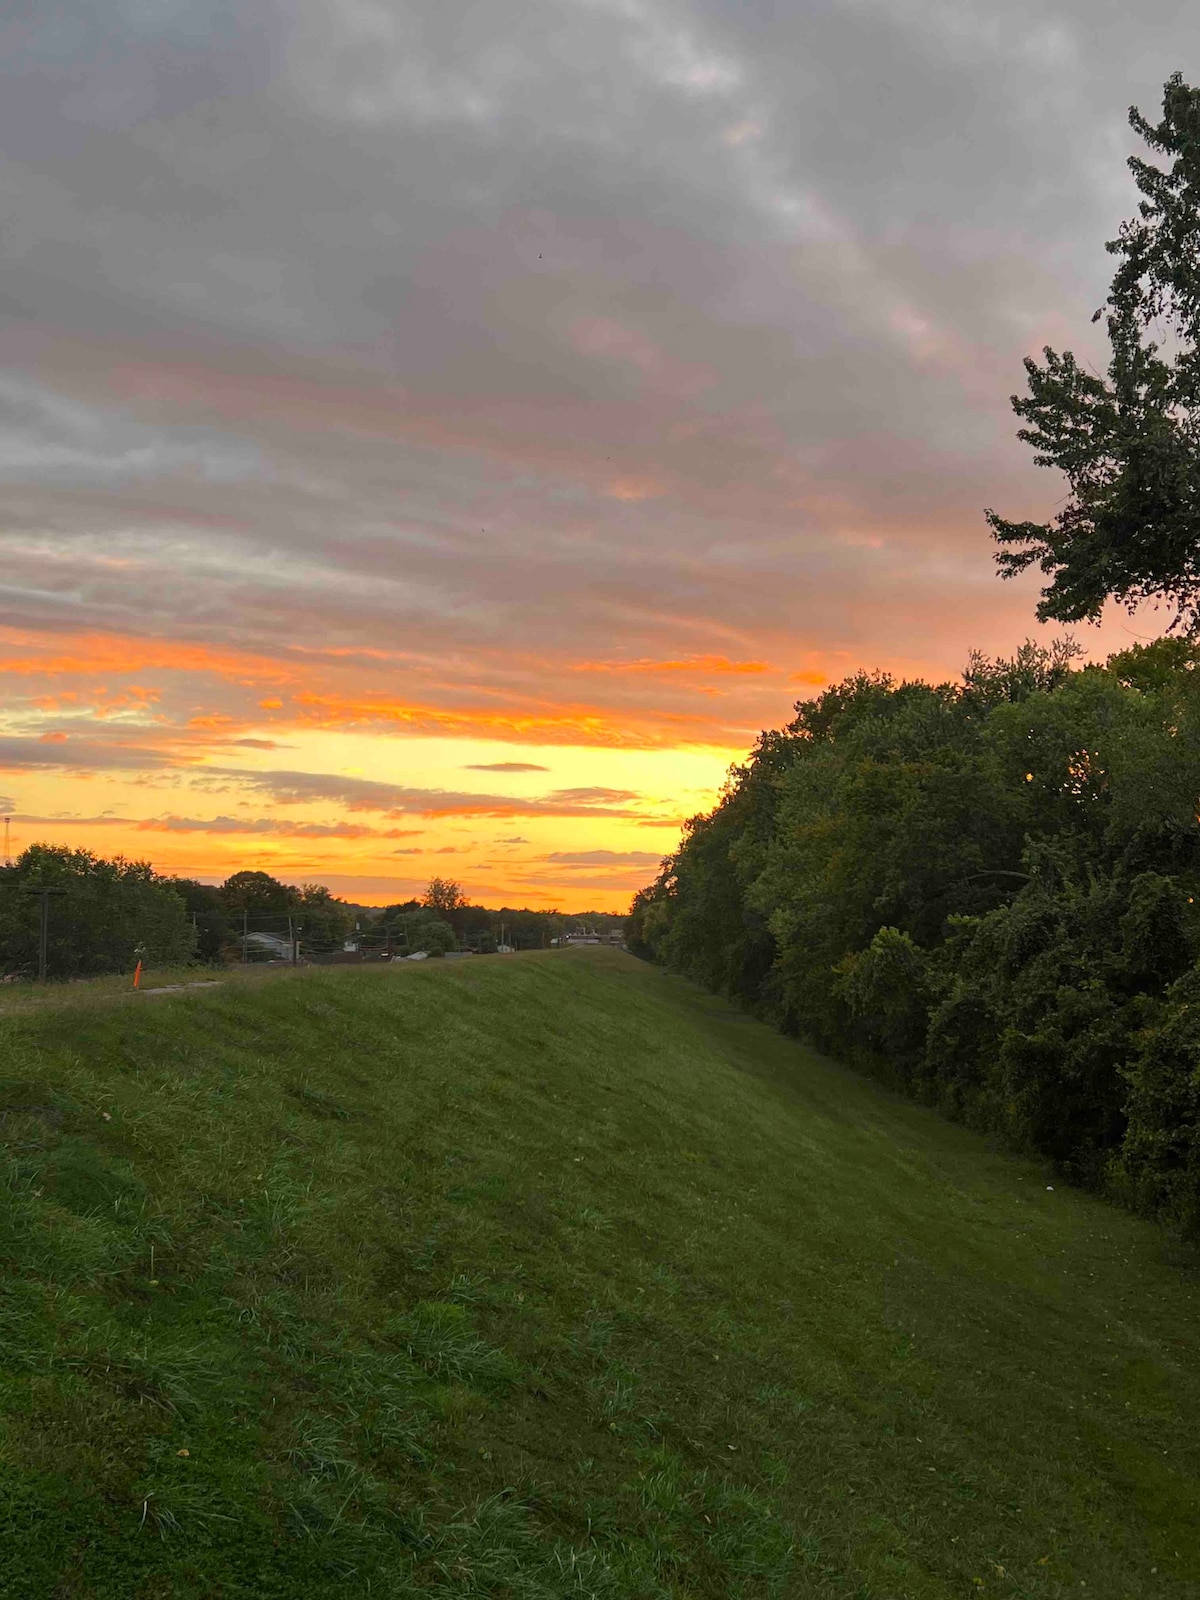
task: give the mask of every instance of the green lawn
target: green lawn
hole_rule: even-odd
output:
[[[1161,1234],[926,1112],[892,1097],[681,983],[614,951],[581,950],[396,968],[278,973],[167,998],[84,991],[0,1011],[0,1266],[0,1595],[6,1600],[219,1596],[683,1597],[1196,1596],[1200,1564],[1200,1314],[1194,1265]]]

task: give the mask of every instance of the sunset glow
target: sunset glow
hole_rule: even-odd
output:
[[[1007,402],[1026,354],[1049,339],[1081,349],[1127,194],[1090,158],[1174,63],[1071,27],[1043,42],[1037,7],[1002,36],[983,7],[967,6],[952,30],[923,4],[879,13],[865,48],[859,7],[838,7],[810,38],[800,8],[625,5],[236,7],[209,0],[191,7],[74,6],[1,24],[5,315],[0,327],[0,684],[0,785],[15,850],[37,840],[81,845],[213,881],[251,865],[371,904],[406,898],[439,872],[486,904],[622,909],[763,729],[787,721],[794,701],[861,667],[951,677],[973,646],[1008,652],[1031,633],[1036,584],[996,581],[981,508],[1041,516],[1059,493],[1016,441]],[[972,132],[929,154],[917,130],[937,115]],[[1084,641],[1094,656],[1131,638],[1120,617]],[[839,88],[842,57],[856,60],[854,97]],[[1073,71],[1096,92],[1055,97]]]

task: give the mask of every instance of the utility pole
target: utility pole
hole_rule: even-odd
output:
[[[21,886],[23,892],[40,895],[40,905],[38,959],[38,981],[44,983],[47,979],[49,916],[49,901],[51,896],[61,896],[66,894],[65,888],[26,884]]]
[[[243,914],[242,964],[246,964],[248,960],[248,909],[244,907]]]
[[[293,965],[297,965],[298,955],[298,945],[295,933],[292,914],[288,913],[289,943],[291,951],[291,960]]]

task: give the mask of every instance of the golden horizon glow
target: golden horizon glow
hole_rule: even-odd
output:
[[[318,881],[359,904],[382,904],[419,894],[433,874],[456,878],[475,903],[621,912],[674,846],[683,818],[710,806],[741,746],[669,747],[634,723],[623,738],[616,714],[606,709],[584,724],[595,743],[546,743],[548,731],[581,726],[577,718],[547,715],[537,720],[538,744],[529,719],[448,711],[433,733],[414,731],[376,700],[306,691],[307,664],[270,662],[258,680],[253,658],[184,645],[93,636],[70,644],[46,640],[37,656],[21,658],[22,676],[45,678],[6,719],[4,802],[10,812],[12,853],[38,841],[149,860],[161,872],[215,883],[243,868],[260,868],[290,882]],[[188,705],[186,717],[173,712],[170,677],[183,662],[192,696],[201,687],[220,700],[235,679],[243,713]],[[479,723],[507,727],[519,723],[507,739],[468,733]],[[286,679],[296,690],[288,699],[260,692],[265,682]],[[353,708],[351,714],[313,718],[312,703]],[[133,697],[121,667],[147,680]]]
[[[0,629],[0,668],[23,687],[8,699],[0,735],[0,779],[14,854],[30,843],[56,843],[149,861],[161,872],[216,883],[238,870],[258,867],[288,882],[320,882],[358,904],[382,904],[418,895],[434,874],[455,878],[475,903],[621,912],[676,845],[684,819],[712,807],[731,766],[743,760],[760,728],[786,722],[798,687],[808,695],[847,670],[841,661],[773,666],[769,660],[712,653],[559,661],[555,673],[525,673],[497,692],[478,663],[457,675],[416,665],[415,653],[310,646],[274,655],[197,643],[89,631],[70,638]],[[370,683],[377,662],[408,661],[412,693],[401,699]],[[602,690],[586,703],[555,691],[586,676]]]

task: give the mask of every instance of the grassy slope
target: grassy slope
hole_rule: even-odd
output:
[[[1198,1592],[1196,1288],[1151,1228],[1049,1179],[630,958],[605,950],[407,968],[303,972],[166,999],[82,1000],[0,1016],[0,1126],[8,1161],[0,1224],[0,1597],[423,1595],[564,1596],[1185,1596]]]

